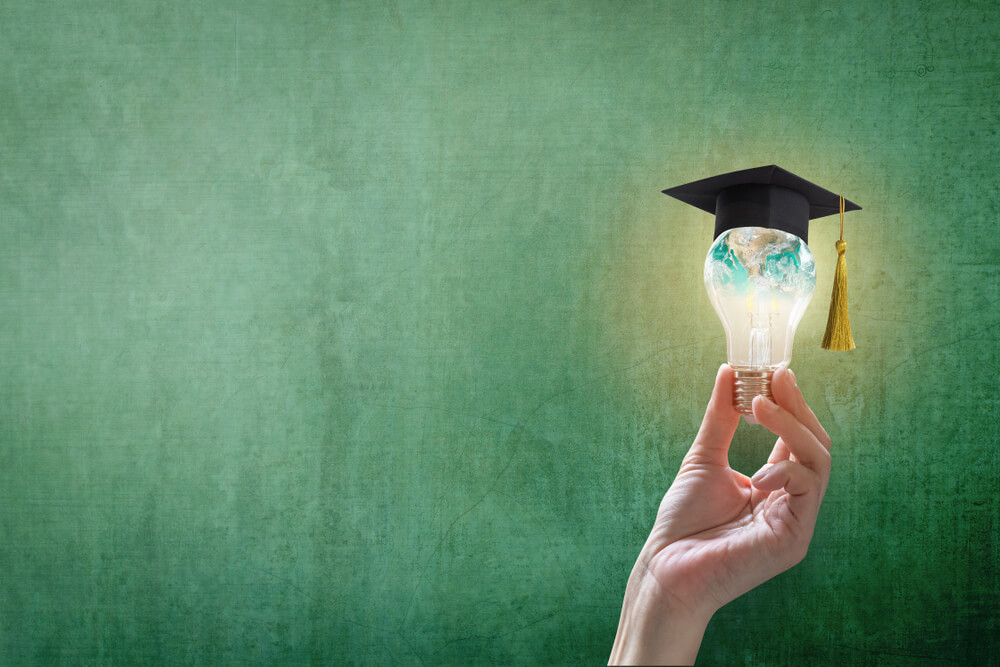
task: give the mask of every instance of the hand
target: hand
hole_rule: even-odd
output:
[[[733,370],[725,364],[720,368],[703,423],[659,509],[654,527],[641,552],[629,580],[611,662],[693,663],[709,619],[721,606],[801,561],[805,557],[831,470],[830,439],[801,395],[792,372],[781,367],[771,379],[775,402],[756,396],[752,412],[759,423],[779,436],[766,465],[751,479],[729,467],[728,450],[740,418],[733,406]]]

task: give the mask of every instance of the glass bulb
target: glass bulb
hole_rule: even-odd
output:
[[[771,396],[770,383],[774,370],[780,365],[790,363],[795,330],[812,296],[815,286],[815,263],[809,247],[798,236],[776,229],[757,227],[742,227],[728,230],[719,236],[712,245],[706,258],[704,276],[709,297],[725,328],[728,362],[735,370],[734,407],[743,414],[752,415],[751,402],[755,395]]]

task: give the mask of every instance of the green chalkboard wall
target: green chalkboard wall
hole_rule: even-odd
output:
[[[810,238],[820,272],[816,296],[799,329],[793,365],[806,396],[834,439],[834,471],[809,557],[800,565],[717,613],[699,657],[709,663],[995,664],[1000,658],[998,630],[1000,217],[1000,6],[993,2],[344,2],[11,0],[0,11],[0,663],[599,663],[609,656],[628,572],[704,409],[726,342],[702,286],[701,267],[713,232],[704,214],[658,194],[660,189],[717,172],[777,163],[864,205],[846,224],[854,353],[819,350],[833,275],[836,219],[814,225]],[[751,474],[765,460],[773,436],[742,424],[732,451],[733,466]]]

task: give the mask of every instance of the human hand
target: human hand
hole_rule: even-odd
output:
[[[772,378],[773,401],[756,396],[752,409],[758,422],[779,436],[766,465],[751,479],[729,467],[728,450],[740,418],[732,406],[733,370],[727,365],[721,366],[702,426],[662,502],[653,528],[630,575],[617,636],[611,658],[611,663],[693,663],[709,619],[720,607],[804,559],[830,474],[830,438],[800,394],[793,372],[781,367]]]

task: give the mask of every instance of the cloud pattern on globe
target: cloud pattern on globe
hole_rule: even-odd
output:
[[[795,298],[811,294],[815,287],[816,275],[814,259],[807,245],[796,236],[780,230],[756,227],[733,228],[718,237],[710,249],[705,266],[705,280],[720,290],[734,295],[747,293],[751,285],[759,292],[777,292]]]

